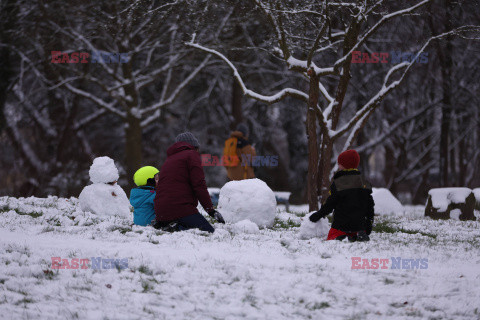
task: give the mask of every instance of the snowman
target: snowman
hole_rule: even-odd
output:
[[[89,211],[100,216],[111,216],[115,215],[125,218],[131,218],[132,214],[130,210],[130,203],[123,189],[117,183],[119,176],[118,170],[111,158],[105,156],[94,159],[89,171],[90,179],[93,184],[86,186],[79,195],[80,208],[84,211]]]

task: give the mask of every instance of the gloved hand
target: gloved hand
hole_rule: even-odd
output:
[[[210,209],[212,210],[209,210],[208,214],[220,223],[225,224],[225,221],[223,217],[219,212],[214,209]]]
[[[320,214],[320,211],[318,211],[309,216],[310,221],[315,223],[321,219],[322,218],[324,217]]]
[[[367,235],[370,235],[372,231],[373,226],[373,222],[374,222],[373,218],[367,218],[366,221],[366,226],[365,231]]]

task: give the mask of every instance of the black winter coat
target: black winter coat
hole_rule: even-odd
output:
[[[372,197],[372,190],[371,185],[358,170],[343,170],[338,172],[334,175],[334,179],[330,187],[330,195],[317,213],[313,214],[311,220],[319,220],[334,211],[332,228],[340,230],[345,232],[350,231],[354,232],[364,230],[370,231],[374,215],[374,201]]]

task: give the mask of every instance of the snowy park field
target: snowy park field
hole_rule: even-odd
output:
[[[318,238],[303,240],[298,236],[299,226],[307,211],[307,206],[290,206],[290,213],[279,205],[274,226],[266,229],[242,228],[242,224],[215,225],[217,231],[212,235],[197,231],[167,233],[148,227],[131,227],[131,220],[113,216],[102,218],[81,210],[76,198],[18,198],[2,197],[0,203],[0,318],[15,319],[304,319],[480,319],[480,223],[476,221],[436,221],[423,217],[423,207],[407,207],[402,215],[386,215],[378,217],[369,243],[328,242]],[[52,257],[66,259],[73,269],[52,269]],[[75,267],[71,262],[89,258],[87,268]],[[382,259],[388,259],[384,269],[380,267],[367,269]],[[104,260],[92,266],[92,258]],[[360,268],[352,269],[352,257]],[[113,267],[110,259],[122,262]]]

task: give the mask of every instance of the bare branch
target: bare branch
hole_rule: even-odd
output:
[[[193,43],[186,43],[186,45],[190,46],[215,55],[225,61],[230,68],[233,72],[233,76],[237,81],[242,89],[242,91],[245,95],[249,97],[268,104],[272,104],[281,100],[288,96],[292,96],[305,102],[308,100],[308,95],[301,91],[295,89],[289,88],[284,89],[273,95],[268,96],[259,94],[247,88],[237,69],[235,67],[231,61],[218,51]]]

